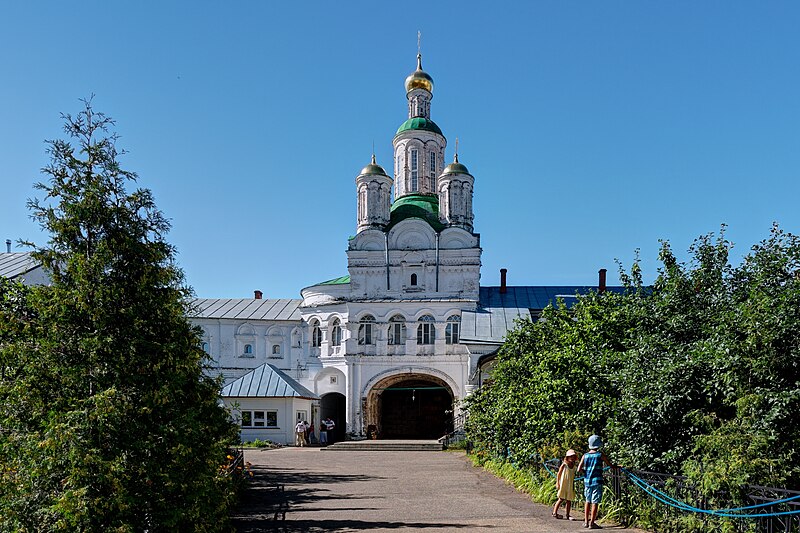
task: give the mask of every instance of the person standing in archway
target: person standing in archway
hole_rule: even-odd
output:
[[[327,446],[328,442],[327,434],[327,422],[326,424],[327,419],[322,419],[320,422],[320,430],[319,441],[321,446],[323,447]]]
[[[334,434],[333,432],[335,428],[335,423],[330,417],[326,417],[321,423],[321,427],[325,430],[327,443],[332,444],[335,442]]]

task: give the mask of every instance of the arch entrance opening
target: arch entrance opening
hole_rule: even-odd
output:
[[[344,440],[346,425],[346,399],[343,394],[332,392],[321,396],[321,406],[320,420],[328,418],[332,419],[335,425],[334,431],[329,433],[327,442],[331,443]]]
[[[368,432],[376,432],[378,439],[431,439],[441,437],[452,430],[453,393],[447,383],[436,377],[419,373],[391,376],[377,383],[368,394],[366,404]]]

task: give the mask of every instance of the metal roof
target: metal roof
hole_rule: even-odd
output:
[[[0,254],[0,277],[12,279],[31,271],[41,266],[39,262],[32,258],[30,252],[5,252]]]
[[[480,287],[479,307],[474,311],[462,311],[461,336],[462,341],[475,342],[502,343],[508,331],[514,329],[516,320],[520,318],[531,318],[532,314],[541,310],[561,298],[568,308],[577,302],[577,294],[585,294],[597,290],[597,286],[508,286],[506,293],[500,293],[500,287]],[[609,292],[622,292],[624,287],[607,287]]]
[[[301,321],[301,313],[298,309],[303,300],[298,299],[209,299],[198,298],[193,300],[193,308],[190,314],[194,318],[235,319],[252,320]]]
[[[318,396],[270,363],[265,363],[222,388],[221,396],[232,398],[280,398],[293,397],[318,400]]]

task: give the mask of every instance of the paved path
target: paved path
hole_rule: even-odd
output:
[[[467,532],[483,530],[497,532],[540,532],[587,531],[581,527],[582,513],[574,513],[579,521],[554,520],[547,506],[532,503],[528,497],[487,472],[472,466],[462,453],[452,452],[324,451],[318,448],[285,448],[274,450],[247,450],[245,460],[251,462],[255,476],[244,493],[240,510],[233,518],[237,531],[334,532],[381,531]],[[619,527],[605,526],[612,531],[633,531]],[[283,484],[284,491],[275,488],[275,484]]]

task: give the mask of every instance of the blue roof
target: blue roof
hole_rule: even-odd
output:
[[[238,398],[280,398],[293,397],[317,400],[319,397],[270,363],[265,363],[222,388],[221,397]]]
[[[481,287],[477,311],[462,311],[461,340],[468,342],[478,342],[501,343],[508,331],[514,329],[516,320],[520,318],[535,318],[538,312],[561,299],[568,308],[577,303],[577,295],[597,291],[597,286],[509,286],[504,294],[500,292],[500,287]],[[607,287],[608,292],[623,292],[625,287]]]

